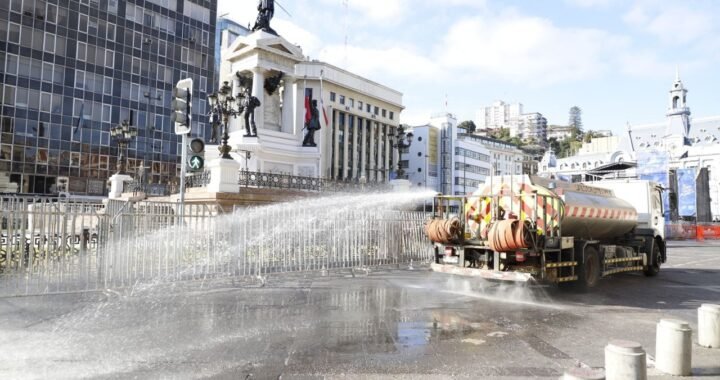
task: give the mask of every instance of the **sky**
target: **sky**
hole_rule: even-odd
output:
[[[523,103],[525,112],[542,112],[550,124],[567,125],[570,107],[580,106],[585,129],[625,132],[627,123],[640,124],[662,121],[668,108],[668,93],[678,70],[688,93],[688,104],[694,117],[720,116],[720,37],[720,1],[708,0],[409,0],[276,0],[287,12],[277,6],[271,25],[283,38],[301,46],[305,55],[337,66],[402,92],[405,109],[401,114],[400,123],[415,125],[427,123],[431,114],[445,111],[456,114],[458,121],[474,120],[479,109],[497,100]],[[243,25],[252,24],[256,17],[257,0],[219,0],[218,12]]]

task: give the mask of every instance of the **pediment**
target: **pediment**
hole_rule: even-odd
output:
[[[279,55],[298,61],[304,60],[304,56],[300,47],[292,44],[280,36],[276,36],[262,31],[258,31],[246,36],[241,36],[237,38],[226,51],[223,55],[231,56],[241,56],[249,53],[255,50],[263,50],[269,53]]]

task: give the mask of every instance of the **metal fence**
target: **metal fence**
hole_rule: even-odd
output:
[[[388,183],[380,182],[371,182],[365,183],[357,182],[341,181],[323,178],[299,176],[275,173],[254,172],[241,170],[238,183],[241,187],[268,188],[303,190],[325,192],[343,192],[368,191],[376,191],[389,190],[390,187]]]
[[[14,198],[0,201],[0,214],[2,218],[2,239],[0,243],[0,296],[98,290],[152,283],[230,277],[264,276],[270,273],[329,270],[335,268],[365,267],[425,260],[430,257],[429,246],[421,231],[426,215],[422,212],[362,210],[325,210],[308,215],[304,209],[275,206],[242,209],[238,208],[231,214],[220,214],[216,205],[188,205],[181,207],[176,203],[107,201],[103,203],[76,203],[55,199]]]

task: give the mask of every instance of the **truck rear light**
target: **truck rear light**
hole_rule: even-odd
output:
[[[451,247],[445,247],[445,255],[448,256],[452,256],[454,252],[453,253],[454,249]]]
[[[525,254],[522,252],[516,252],[515,257],[516,261],[519,262],[524,262],[526,258],[525,259]]]

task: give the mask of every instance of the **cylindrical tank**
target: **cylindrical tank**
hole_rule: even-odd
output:
[[[565,202],[565,212],[562,221],[562,235],[585,239],[607,240],[621,236],[633,230],[637,225],[637,211],[630,203],[614,196],[612,190],[597,188],[578,183],[573,183],[559,186],[553,191]]]
[[[505,220],[510,217],[536,222],[541,230],[556,228],[561,221],[562,236],[571,236],[582,239],[607,240],[619,237],[633,230],[637,225],[637,212],[631,204],[614,196],[613,191],[581,184],[550,180],[538,177],[530,177],[525,175],[493,176],[486,179],[485,186],[470,197],[466,206],[466,215],[471,229],[477,237],[484,238],[487,234],[491,219],[491,210],[495,207],[490,200],[495,199],[503,211]],[[546,220],[549,226],[544,226]]]

